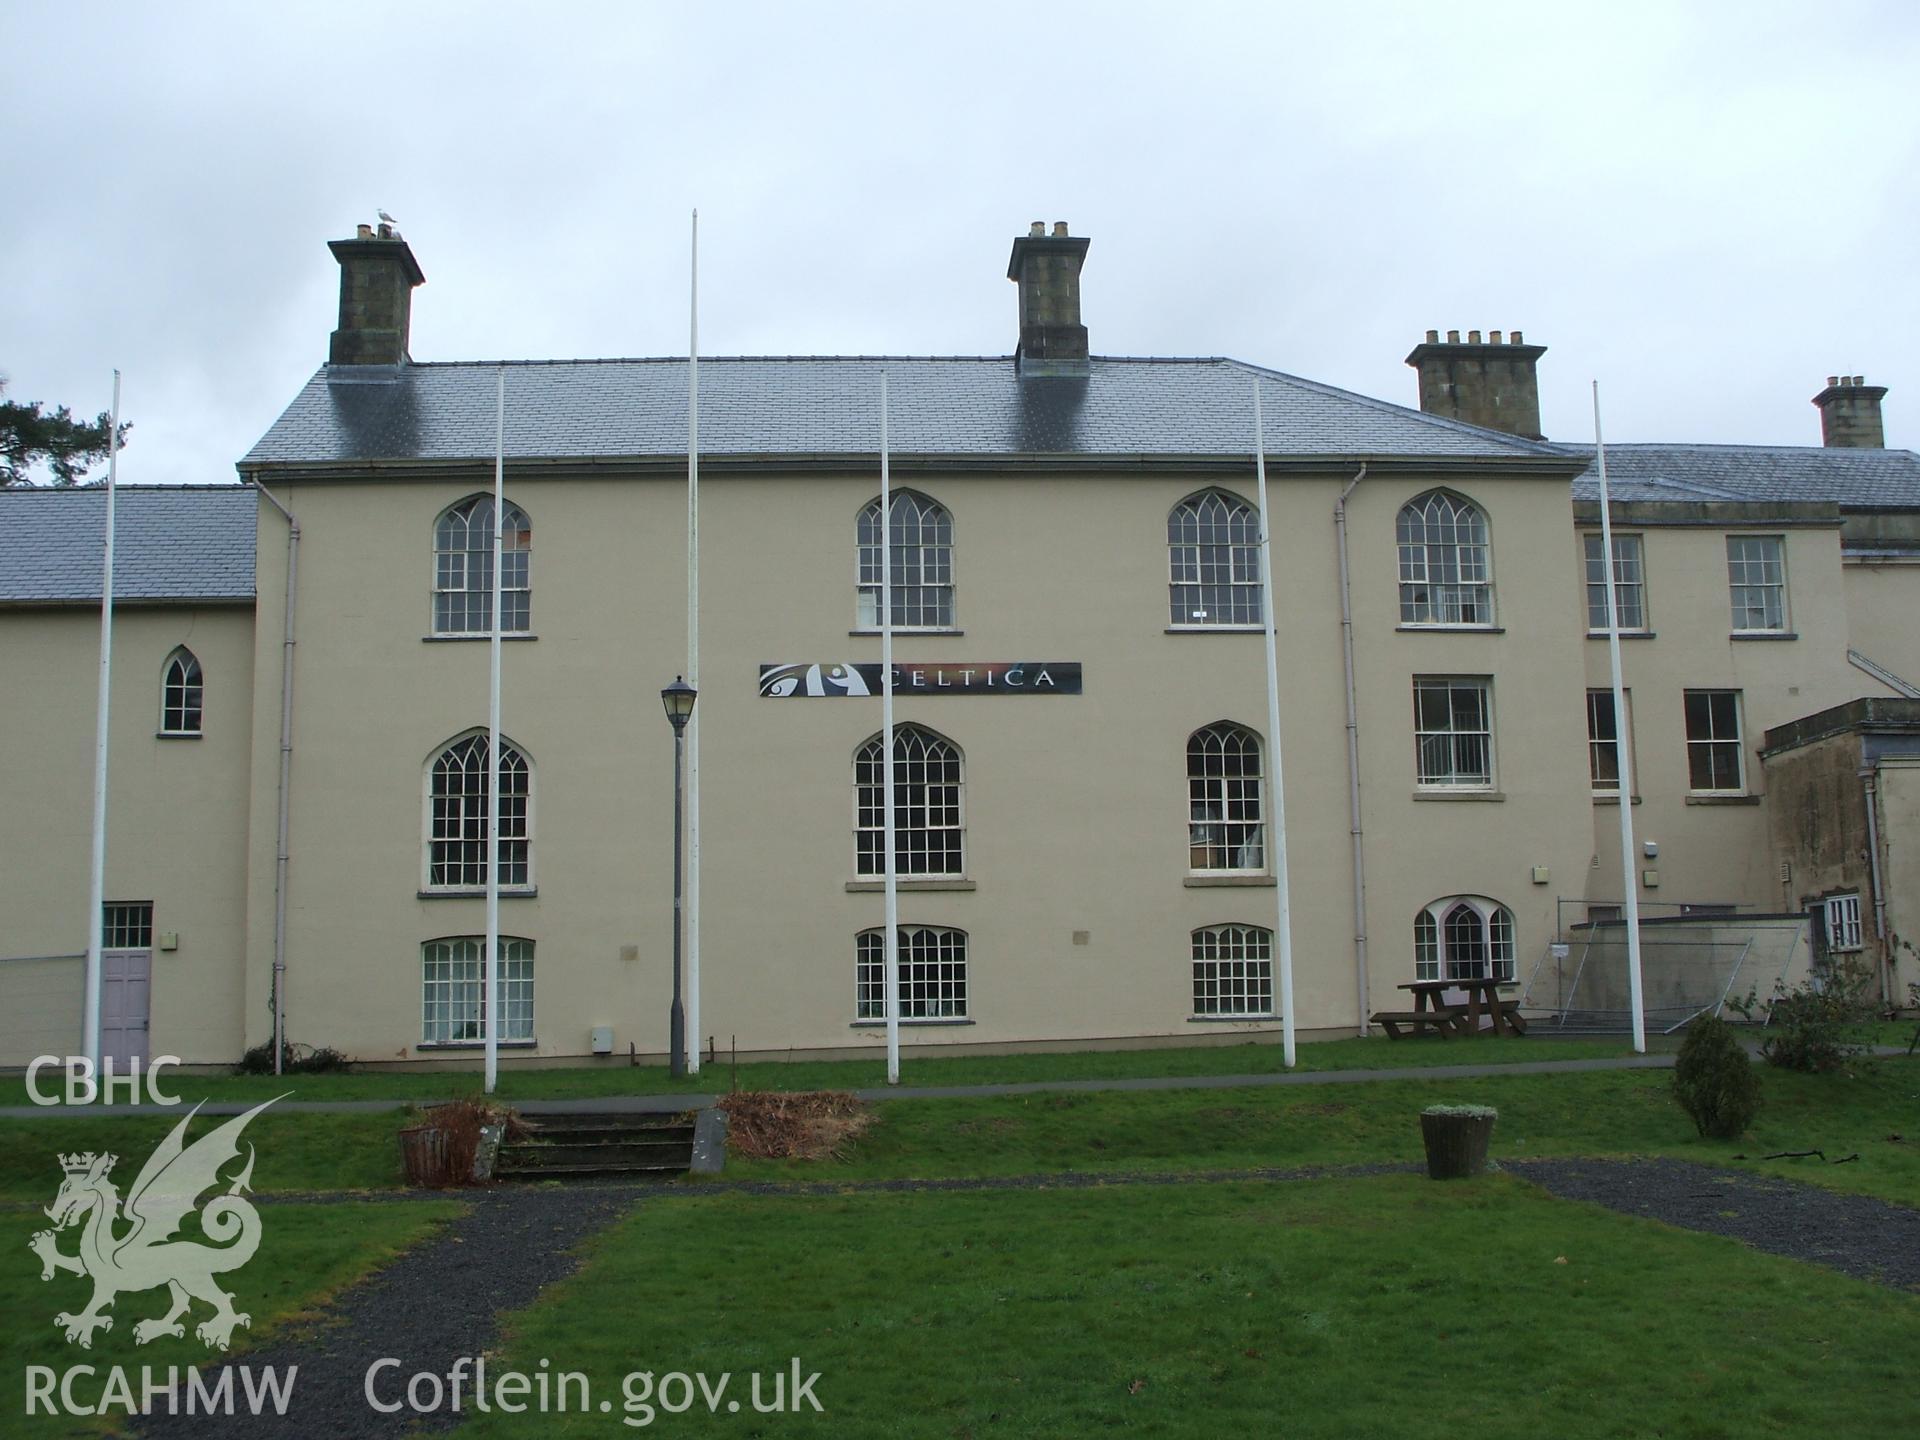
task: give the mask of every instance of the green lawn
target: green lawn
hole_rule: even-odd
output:
[[[396,1133],[402,1118],[393,1112],[365,1114],[277,1114],[270,1110],[248,1124],[243,1141],[255,1147],[257,1158],[251,1184],[257,1192],[396,1188],[403,1181]],[[121,1156],[120,1168],[130,1181],[143,1160],[185,1114],[184,1110],[163,1116],[94,1117],[51,1111],[31,1119],[0,1119],[0,1200],[48,1204],[61,1182],[58,1154],[79,1150],[110,1151]],[[195,1121],[188,1134],[189,1142],[220,1122],[207,1116]]]
[[[1889,1058],[1856,1075],[1811,1076],[1762,1068],[1764,1106],[1751,1134],[1737,1142],[1701,1141],[1669,1095],[1670,1071],[1648,1070],[1394,1080],[1347,1084],[1142,1092],[1087,1092],[889,1101],[876,1107],[877,1122],[843,1162],[729,1161],[727,1178],[816,1180],[1281,1167],[1417,1161],[1421,1153],[1416,1114],[1427,1103],[1489,1103],[1502,1111],[1493,1145],[1494,1156],[1660,1154],[1747,1167],[1920,1205],[1920,1059]],[[254,1185],[266,1191],[391,1188],[400,1184],[396,1113],[280,1114],[268,1110],[246,1132],[259,1151]],[[57,1185],[59,1152],[90,1148],[143,1157],[175,1123],[173,1116],[94,1118],[50,1112],[30,1119],[0,1120],[0,1200],[46,1202]],[[1823,1149],[1831,1160],[1858,1152],[1859,1161],[1834,1167],[1811,1159],[1763,1161],[1769,1152]]]
[[[1920,1205],[1920,1060],[1885,1059],[1856,1077],[1761,1070],[1763,1107],[1751,1133],[1738,1142],[1700,1140],[1670,1095],[1668,1071],[1617,1071],[1413,1080],[1255,1089],[1043,1094],[893,1102],[876,1108],[876,1121],[843,1162],[728,1161],[727,1178],[821,1180],[1097,1172],[1212,1170],[1418,1161],[1422,1153],[1416,1114],[1437,1102],[1491,1104],[1501,1111],[1493,1141],[1494,1157],[1636,1154],[1665,1155],[1752,1168]],[[1772,1152],[1822,1148],[1831,1160],[1857,1151],[1859,1161],[1834,1167],[1814,1160],[1761,1160]]]
[[[97,1335],[89,1351],[67,1343],[52,1321],[56,1313],[83,1309],[92,1291],[86,1280],[62,1271],[43,1283],[39,1258],[27,1249],[28,1238],[47,1223],[36,1209],[0,1213],[0,1308],[8,1317],[0,1379],[0,1434],[23,1437],[97,1433],[106,1422],[25,1415],[26,1366],[43,1364],[61,1372],[79,1364],[136,1368],[144,1365],[157,1367],[163,1379],[167,1366],[208,1365],[223,1357],[195,1339],[190,1326],[185,1337],[135,1345],[134,1322],[165,1313],[166,1290],[123,1294],[113,1308],[114,1329]],[[277,1205],[261,1208],[262,1238],[256,1259],[224,1279],[238,1310],[251,1315],[251,1328],[234,1331],[232,1356],[258,1343],[276,1331],[308,1318],[327,1297],[396,1256],[462,1208],[451,1201],[403,1201],[360,1205]],[[77,1387],[77,1398],[92,1404],[105,1380]],[[51,1200],[59,1179],[57,1167],[52,1182],[42,1186],[41,1203]],[[73,1253],[75,1231],[62,1232],[60,1250]],[[205,1319],[206,1308],[196,1305],[194,1320]]]
[[[902,1082],[910,1086],[940,1086],[1159,1076],[1269,1074],[1284,1071],[1282,1048],[1277,1042],[1114,1051],[1067,1051],[1012,1055],[906,1059]],[[434,1100],[480,1092],[480,1060],[468,1071],[424,1073],[386,1071],[280,1077],[162,1073],[163,1087],[187,1100],[248,1101],[284,1094],[297,1101]],[[1606,1040],[1476,1039],[1391,1042],[1383,1039],[1323,1041],[1297,1046],[1297,1069],[1320,1070],[1502,1064],[1541,1060],[1597,1058],[1631,1054],[1628,1044]],[[696,1075],[675,1080],[664,1067],[617,1064],[576,1068],[501,1070],[497,1094],[508,1100],[723,1091],[730,1087],[734,1071],[723,1056]],[[742,1064],[737,1068],[740,1089],[800,1090],[869,1088],[885,1085],[884,1057],[853,1061],[785,1061]],[[29,1104],[23,1077],[0,1078],[0,1106]],[[58,1077],[42,1077],[41,1090],[49,1093]]]
[[[829,1197],[674,1196],[647,1205],[591,1246],[588,1267],[512,1320],[498,1367],[534,1372],[543,1360],[587,1376],[617,1414],[472,1415],[463,1436],[602,1435],[623,1408],[623,1376],[705,1371],[710,1386],[727,1372],[744,1414],[693,1411],[654,1422],[673,1434],[907,1437],[1084,1436],[1115,1429],[1167,1437],[1691,1437],[1691,1440],[1882,1434],[1912,1407],[1911,1358],[1920,1346],[1920,1301],[1723,1241],[1555,1200],[1508,1176],[1439,1185],[1407,1175],[1308,1183]],[[750,1373],[820,1372],[814,1391],[826,1414],[757,1418],[747,1405]]]

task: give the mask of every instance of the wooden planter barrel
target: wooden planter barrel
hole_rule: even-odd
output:
[[[1457,1106],[1453,1107],[1431,1107],[1421,1113],[1421,1124],[1430,1178],[1437,1180],[1467,1177],[1483,1173],[1488,1169],[1488,1150],[1497,1112],[1490,1107]]]
[[[399,1141],[408,1184],[416,1187],[443,1188],[453,1183],[450,1165],[450,1135],[447,1130],[434,1126],[416,1126],[402,1129],[399,1133]]]

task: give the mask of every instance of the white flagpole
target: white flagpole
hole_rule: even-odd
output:
[[[116,486],[121,373],[113,370],[113,394],[109,433],[109,461],[105,501],[104,546],[93,806],[88,941],[84,987],[82,1049],[97,1074],[101,1059],[102,954],[104,946],[104,891],[114,579]]]
[[[1627,929],[1630,1001],[1632,1010],[1633,1046],[1636,1053],[1645,1053],[1646,1043],[1638,899],[1638,881],[1632,816],[1633,766],[1623,673],[1618,616],[1617,579],[1614,556],[1606,459],[1602,434],[1598,382],[1593,382],[1595,438],[1600,492],[1604,570],[1606,575],[1607,623],[1615,730],[1625,918]]]
[[[687,1073],[698,1074],[700,1062],[701,1006],[700,933],[700,865],[699,710],[688,718],[685,748],[686,777],[685,814],[687,852],[684,893],[687,992],[685,998],[686,1035],[690,1038],[686,1058]],[[692,212],[690,293],[688,491],[688,592],[687,613],[688,633],[687,684],[699,689],[698,445],[698,208]]]
[[[496,422],[496,454],[493,520],[491,594],[486,892],[486,933],[484,999],[485,1092],[494,1093],[497,1079],[499,1020],[499,824],[501,679],[502,659],[502,523],[504,511],[504,417],[505,371],[503,366],[497,372]]]
[[[1272,534],[1266,478],[1261,387],[1257,375],[1252,384],[1261,539],[1260,548],[1267,692],[1269,775],[1268,781],[1274,870],[1276,877],[1276,942],[1279,973],[1279,1002],[1282,1014],[1284,1065],[1291,1067],[1296,1063],[1296,1033],[1292,957],[1290,901],[1276,650],[1276,623],[1272,560]]]
[[[888,380],[883,370],[880,391],[880,463],[881,477],[879,543],[881,555],[880,620],[882,651],[883,746],[883,820],[885,915],[884,955],[885,959],[887,1062],[887,1083],[900,1083],[899,1028],[900,997],[899,980],[897,881],[895,853],[895,788],[891,590],[891,519],[888,428]]]

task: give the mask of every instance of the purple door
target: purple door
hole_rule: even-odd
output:
[[[102,953],[101,1026],[102,1059],[113,1061],[117,1073],[123,1073],[130,1062],[147,1060],[151,951],[110,950]]]

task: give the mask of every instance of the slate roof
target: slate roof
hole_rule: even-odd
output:
[[[1088,379],[1020,378],[1010,357],[889,358],[871,357],[701,358],[700,431],[702,456],[877,455],[879,377],[888,375],[891,452],[901,456],[1152,456],[1200,458],[1252,455],[1251,377],[1260,375],[1269,456],[1564,461],[1560,450],[1231,360],[1094,358]],[[495,362],[322,368],[240,465],[490,460],[495,450]],[[687,441],[687,362],[677,358],[507,363],[506,451],[509,458],[666,458],[684,455]]]
[[[1607,448],[1609,490],[1615,500],[1734,501],[1820,501],[1837,503],[1843,510],[1920,508],[1920,456],[1910,450],[1721,445],[1609,444]],[[1592,465],[1573,482],[1575,500],[1598,501],[1597,465]],[[1591,445],[1563,445],[1566,453],[1593,456]]]
[[[116,498],[115,592],[117,601],[251,601],[255,592],[256,496],[250,487],[228,484],[186,487],[120,485]],[[100,598],[105,488],[90,486],[70,488],[0,487],[0,604],[97,602]]]

